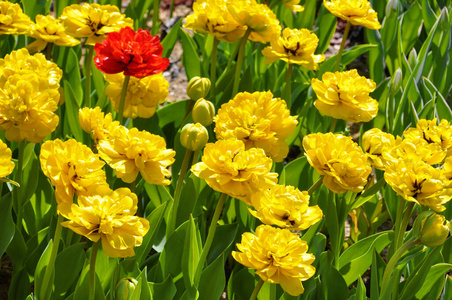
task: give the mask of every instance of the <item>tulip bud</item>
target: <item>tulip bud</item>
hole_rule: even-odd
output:
[[[395,73],[394,73],[390,83],[390,93],[391,95],[395,95],[399,90],[402,84],[402,72],[400,68],[398,68]]]
[[[191,100],[197,100],[200,98],[206,97],[210,89],[211,83],[209,79],[207,78],[201,77],[197,77],[197,76],[192,78],[189,82],[187,86],[187,94]]]
[[[205,146],[209,138],[207,129],[199,123],[194,124],[190,123],[184,126],[181,131],[180,137],[180,141],[182,145],[189,150],[194,151],[199,150]]]
[[[420,238],[421,243],[428,247],[433,247],[441,245],[447,238],[449,234],[450,230],[450,225],[449,221],[445,220],[445,217],[430,211],[427,211],[420,214],[416,219],[413,228],[413,232],[415,237]]]
[[[138,282],[136,279],[130,277],[128,278],[124,278],[119,281],[116,287],[115,294],[115,299],[120,300],[125,300],[130,299],[133,293]]]
[[[414,69],[417,63],[417,53],[414,47],[410,52],[408,58],[408,62],[412,70]]]
[[[196,101],[192,110],[192,118],[194,122],[199,123],[206,127],[212,124],[213,120],[213,118],[215,115],[215,108],[212,102],[209,101],[204,99],[205,98],[201,98]]]

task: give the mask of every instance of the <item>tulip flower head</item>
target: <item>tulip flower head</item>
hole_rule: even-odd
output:
[[[312,265],[315,259],[313,254],[307,253],[308,247],[307,243],[296,234],[287,229],[279,229],[266,225],[262,225],[256,228],[255,234],[245,232],[242,236],[241,244],[237,244],[238,251],[232,251],[232,257],[246,267],[255,269],[257,274],[263,280],[270,283],[280,284],[284,291],[293,296],[298,296],[304,292],[302,282],[312,277],[315,273],[316,269]]]
[[[109,190],[106,180],[106,175],[103,169],[105,163],[99,159],[99,155],[93,153],[92,150],[85,145],[73,139],[68,140],[64,142],[58,139],[50,141],[47,141],[41,146],[40,159],[42,171],[50,180],[55,189],[55,195],[58,206],[58,212],[65,216],[70,212],[73,201],[74,194],[80,195],[89,195],[102,193]]]
[[[351,138],[340,134],[326,133],[318,133],[316,134],[310,134],[304,137],[302,142],[308,162],[317,170],[319,174],[324,176],[323,183],[326,187],[335,193],[344,193],[348,190],[354,192],[361,192],[367,183],[367,178],[372,170],[367,161],[367,157],[361,149]]]
[[[67,33],[76,38],[87,38],[86,43],[88,45],[93,45],[102,42],[105,38],[106,34],[119,31],[121,28],[133,26],[133,20],[120,13],[120,11],[118,7],[111,5],[102,5],[95,3],[84,3],[82,4],[73,4],[64,8],[61,16],[59,17],[64,23]]]
[[[373,128],[365,132],[362,137],[362,146],[368,158],[369,163],[374,166],[378,169],[383,170],[388,163],[383,156],[383,153],[387,151],[393,147],[395,143],[395,139],[392,134],[386,133],[377,128]]]
[[[169,59],[161,57],[163,49],[158,36],[152,36],[149,31],[140,29],[136,32],[129,27],[125,27],[118,32],[112,32],[107,34],[107,38],[101,44],[97,43],[94,48],[97,56],[93,58],[96,66],[101,71],[107,74],[114,74],[122,72],[127,76],[132,76],[140,78],[163,72],[169,66]]]
[[[282,0],[282,4],[289,9],[296,12],[300,12],[304,11],[304,7],[300,5],[299,6],[300,0]]]
[[[33,24],[28,15],[24,14],[19,4],[17,3],[12,3],[8,1],[0,1],[0,35],[13,34],[15,35],[28,33],[30,28]]]
[[[12,152],[10,148],[8,148],[6,144],[2,141],[0,139],[0,182],[5,177],[12,173],[13,170],[15,166],[14,162],[11,160],[12,156]]]
[[[323,114],[337,119],[341,119],[350,122],[367,122],[373,119],[377,115],[379,105],[377,101],[368,95],[375,90],[376,84],[372,80],[359,75],[356,69],[348,71],[331,73],[327,71],[322,77],[322,81],[313,78],[311,82],[312,87],[318,98],[314,103],[315,107]]]
[[[94,242],[102,241],[102,249],[106,255],[113,258],[122,257],[130,257],[135,255],[133,248],[141,245],[144,236],[149,229],[149,224],[148,220],[134,215],[137,210],[137,196],[127,188],[120,188],[107,195],[79,196],[78,204],[72,204],[71,211],[67,217],[70,220],[60,224],[63,226],[69,228],[78,234],[82,235]]]
[[[262,50],[262,54],[266,56],[265,63],[271,63],[279,59],[291,64],[298,64],[310,70],[318,70],[318,63],[324,62],[325,58],[323,54],[315,55],[314,53],[318,45],[319,38],[307,29],[295,29],[285,28],[283,31],[282,37],[275,35],[271,40],[269,46]]]
[[[420,119],[417,123],[415,128],[410,128],[403,132],[404,138],[411,139],[419,138],[423,139],[430,144],[434,143],[440,146],[443,150],[447,152],[447,156],[452,155],[452,127],[449,121],[443,118],[438,125],[436,117],[432,120]]]
[[[354,25],[361,25],[367,28],[377,30],[381,28],[381,25],[378,20],[377,14],[372,8],[368,0],[324,0],[323,2],[326,8],[334,15],[346,21],[350,22]]]
[[[222,105],[214,119],[216,138],[223,140],[234,138],[243,141],[247,149],[254,148],[262,148],[268,156],[273,157],[276,162],[280,162],[288,155],[289,147],[285,141],[295,129],[298,122],[295,116],[290,116],[290,111],[287,107],[286,102],[280,98],[273,98],[273,93],[269,92],[239,93],[230,101]]]
[[[111,131],[115,128],[119,126],[119,122],[113,120],[111,113],[104,114],[100,107],[91,108],[85,107],[79,110],[79,122],[82,129],[90,135],[96,145],[100,140],[107,139]]]
[[[269,188],[277,182],[277,173],[270,173],[272,165],[272,160],[266,156],[262,149],[254,148],[246,150],[243,142],[235,139],[229,139],[207,144],[202,157],[202,161],[192,166],[191,170],[195,176],[204,179],[209,186],[215,190],[229,195],[250,205],[250,199],[251,195],[260,190]]]

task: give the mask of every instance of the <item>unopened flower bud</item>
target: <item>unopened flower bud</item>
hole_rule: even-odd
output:
[[[209,79],[208,78],[200,77],[197,76],[192,78],[189,82],[187,86],[187,94],[189,98],[193,100],[197,100],[200,98],[206,97],[210,89],[211,83]]]
[[[212,102],[208,101],[203,98],[199,98],[194,105],[193,109],[192,110],[192,118],[194,122],[199,123],[206,127],[212,124],[213,120],[213,118],[215,115],[215,108]]]
[[[120,300],[125,300],[130,299],[133,293],[138,282],[136,279],[132,278],[128,277],[130,278],[124,278],[119,281],[116,287],[115,294],[115,299]]]
[[[205,146],[209,138],[207,129],[199,123],[194,124],[190,123],[184,126],[181,131],[180,137],[180,141],[182,145],[189,150],[194,151],[199,150]]]
[[[402,84],[402,72],[400,68],[399,67],[393,75],[390,84],[390,93],[391,95],[395,95],[398,91],[400,88]]]
[[[413,232],[415,237],[420,238],[421,243],[428,247],[433,247],[438,246],[444,243],[448,236],[450,231],[450,225],[449,221],[445,220],[445,217],[430,211],[427,211],[420,214],[416,219],[413,228]]]
[[[408,58],[408,62],[412,70],[414,69],[417,63],[417,53],[414,47],[410,52]]]

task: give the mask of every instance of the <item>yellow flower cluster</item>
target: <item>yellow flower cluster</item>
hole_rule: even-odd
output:
[[[350,122],[367,122],[371,120],[377,115],[379,106],[377,101],[368,95],[375,90],[376,84],[371,80],[359,75],[356,69],[348,71],[331,73],[327,71],[322,77],[322,81],[313,78],[311,82],[312,87],[318,98],[314,103],[315,107],[323,114],[337,119],[341,119]]]
[[[133,27],[133,20],[120,13],[120,11],[118,7],[111,5],[102,5],[95,3],[86,3],[82,4],[73,4],[64,8],[60,18],[63,22],[67,33],[76,38],[87,38],[86,45],[93,45],[96,43],[101,43],[105,38],[107,33],[112,32],[116,32],[125,27]]]
[[[295,130],[297,123],[296,116],[290,116],[290,112],[287,107],[285,101],[279,98],[273,98],[273,93],[269,92],[239,93],[229,102],[222,105],[214,119],[217,139],[223,140],[233,138],[243,141],[247,149],[255,147],[263,149],[267,155],[273,157],[276,162],[280,162],[287,156],[289,149],[285,139]]]
[[[90,134],[90,136],[97,145],[100,140],[105,140],[113,129],[118,127],[120,125],[118,121],[113,121],[112,115],[109,113],[105,115],[99,107],[91,108],[85,107],[79,110],[79,122],[81,126],[82,130]]]
[[[193,14],[187,16],[186,21],[185,28],[193,30],[200,33],[206,33],[212,35],[219,40],[227,42],[234,43],[245,34],[246,28],[245,26],[238,23],[229,12],[227,6],[229,1],[225,0],[199,0],[193,3]]]
[[[265,63],[272,63],[279,59],[291,64],[298,64],[310,70],[318,70],[318,63],[324,62],[325,58],[324,54],[316,55],[314,53],[318,45],[319,40],[318,37],[307,29],[295,29],[285,28],[283,31],[282,37],[274,35],[270,42],[270,45],[262,50],[262,54],[266,56]]]
[[[381,24],[379,22],[377,17],[377,13],[372,9],[370,4],[368,0],[324,0],[323,2],[326,8],[334,15],[342,19],[350,22],[354,25],[361,25],[367,28],[377,30],[381,28]]]
[[[86,237],[93,242],[98,242],[100,238],[102,242],[102,249],[106,255],[113,258],[120,257],[129,257],[135,255],[133,248],[141,245],[144,236],[149,229],[149,221],[140,217],[134,216],[137,210],[137,196],[127,188],[120,188],[104,195],[79,196],[78,204],[72,204],[71,210],[67,217],[69,221],[63,222],[62,226],[69,228],[75,232]]]
[[[438,125],[436,119],[430,120],[420,119],[415,127],[407,129],[403,134],[403,138],[393,136],[376,129],[369,130],[363,136],[363,146],[371,163],[377,168],[385,171],[384,176],[386,181],[398,195],[409,201],[426,206],[435,211],[440,212],[445,209],[444,204],[452,199],[452,155],[450,157],[452,129],[448,121],[442,120]]]
[[[308,162],[317,170],[320,175],[324,175],[323,183],[327,188],[336,193],[344,193],[348,190],[357,193],[362,191],[367,182],[367,178],[371,171],[371,168],[367,162],[367,158],[365,154],[357,144],[349,137],[339,134],[325,133],[309,134],[304,137],[302,142]]]
[[[50,180],[55,189],[55,195],[58,205],[58,212],[66,217],[71,210],[71,206],[73,202],[74,194],[78,196],[95,194],[104,192],[109,190],[106,180],[105,172],[102,169],[105,163],[99,159],[99,155],[93,153],[92,150],[85,145],[73,139],[68,140],[64,142],[58,139],[46,142],[41,146],[40,159],[42,171]]]
[[[308,247],[306,242],[300,239],[298,235],[286,229],[279,229],[266,225],[262,225],[256,228],[255,234],[247,232],[242,235],[241,243],[236,245],[239,251],[233,251],[232,256],[239,262],[247,267],[256,269],[256,273],[265,281],[272,283],[280,284],[283,289],[292,296],[297,296],[305,291],[301,282],[311,278],[315,273],[315,269],[312,265],[315,259],[313,254],[307,253]]]
[[[31,52],[35,52],[43,50],[47,45],[48,43],[52,43],[56,45],[70,47],[77,45],[80,43],[77,39],[67,34],[61,20],[55,18],[51,15],[36,15],[36,24],[33,24],[28,35],[36,39],[37,40],[26,47]]]
[[[296,188],[292,186],[274,185],[271,188],[259,191],[251,196],[251,204],[256,211],[250,209],[251,214],[257,218],[263,223],[269,225],[275,225],[282,228],[286,228],[296,230],[304,230],[321,220],[323,214],[321,209],[317,205],[309,207],[309,194],[305,191],[300,191]]]
[[[17,35],[22,34],[26,34],[29,30],[33,23],[28,16],[24,14],[19,4],[6,1],[0,1],[0,35],[11,34]]]
[[[195,176],[206,180],[207,184],[214,190],[224,193],[241,200],[250,205],[250,197],[257,191],[268,188],[275,184],[277,180],[277,173],[270,173],[272,165],[272,160],[266,156],[263,150],[258,148],[252,148],[245,151],[245,145],[242,141],[234,139],[220,140],[215,143],[210,143],[206,145],[202,158],[202,161],[192,166],[191,170]]]
[[[131,76],[128,86],[124,106],[123,116],[126,118],[134,118],[138,117],[143,118],[149,118],[154,115],[155,112],[158,105],[164,103],[168,94],[169,82],[163,77],[162,73],[153,75],[142,78]],[[109,99],[113,102],[114,109],[118,112],[122,87],[124,80],[124,73],[118,73],[116,74],[106,74],[105,78],[109,85],[105,88],[105,93]]]

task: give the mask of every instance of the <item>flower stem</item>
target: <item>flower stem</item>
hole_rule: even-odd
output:
[[[323,180],[323,176],[319,176],[321,177],[310,187],[308,191],[308,195],[310,195],[322,184]]]
[[[408,202],[408,204],[404,214],[403,219],[401,223],[399,230],[398,228],[398,233],[396,243],[396,245],[398,245],[402,244],[404,235],[411,216],[412,211],[415,203],[413,202]]]
[[[259,292],[264,282],[262,278],[260,278],[254,289],[252,294],[250,298],[250,300],[254,300],[256,299]]]
[[[153,6],[152,23],[151,34],[154,36],[158,34],[159,33],[160,23],[159,15],[160,1],[162,0],[154,0],[153,2]]]
[[[198,161],[199,154],[200,150],[197,150],[193,152],[193,155],[191,164],[193,165],[197,163]]]
[[[342,54],[344,49],[346,40],[347,40],[351,25],[351,24],[348,20],[346,26],[346,27],[343,35],[339,50],[337,54],[336,62],[334,70],[335,72],[338,71],[341,59]]]
[[[94,243],[92,247],[90,262],[89,279],[89,300],[94,300],[95,298],[95,267],[96,259],[100,241],[99,241],[95,243]]]
[[[198,287],[203,267],[210,249],[212,244],[216,229],[219,218],[224,206],[227,195],[228,194],[222,193],[216,207],[209,229],[208,234],[205,245],[202,252],[196,271],[195,278],[195,285]]]
[[[329,132],[334,133],[335,128],[337,123],[337,119],[335,118],[334,117],[330,126]]]
[[[191,155],[193,151],[187,149],[185,153],[184,159],[180,170],[178,179],[174,195],[174,200],[169,217],[167,230],[166,235],[167,241],[175,230],[177,218],[177,214],[179,203],[182,188],[183,184],[189,165],[191,161]]]
[[[20,231],[21,227],[22,229],[22,219],[23,203],[25,203],[25,199],[22,199],[21,195],[19,195],[20,192],[23,187],[22,185],[24,154],[25,148],[28,142],[26,140],[22,140],[19,145],[18,156],[18,163],[17,170],[15,178],[15,181],[18,183],[19,187],[14,189],[14,202],[16,203],[17,207],[17,218],[16,225]]]
[[[401,229],[401,225],[402,217],[406,202],[403,198],[401,198],[398,209],[394,226],[394,229],[395,233],[393,243],[388,252],[388,261],[399,247],[398,241],[399,232]]]
[[[210,96],[211,100],[215,103],[216,91],[216,65],[218,49],[218,45],[219,41],[218,39],[214,37],[213,47],[211,57],[210,75],[211,87],[210,92]]]
[[[43,299],[50,299],[50,295],[51,289],[47,292],[48,288],[49,290],[50,279],[55,263],[56,258],[61,237],[62,228],[61,223],[63,219],[62,215],[58,214],[57,225],[55,230],[53,246],[52,247],[50,257],[43,279],[41,287],[41,292],[44,297]]]
[[[286,101],[288,109],[291,105],[291,83],[293,64],[288,64],[287,72],[285,78],[285,84],[284,88],[282,92],[282,98]]]
[[[94,51],[94,47],[90,45],[86,45],[86,51],[89,51],[85,55],[85,60],[86,58],[85,65],[86,66],[85,73],[85,106],[90,107],[91,107],[91,67],[93,59]]]
[[[244,35],[241,39],[240,44],[236,66],[235,74],[234,78],[233,91],[232,95],[233,97],[237,94],[239,86],[240,80],[240,75],[243,63],[246,44],[248,40],[248,38],[251,33],[251,28],[248,28]]]
[[[412,239],[408,241],[399,248],[394,255],[389,261],[385,269],[382,281],[381,290],[380,296],[381,294],[382,296],[387,286],[389,280],[394,269],[396,265],[396,264],[400,258],[408,249],[417,244],[420,243],[420,239],[412,238],[414,239]]]
[[[53,45],[55,44],[51,43],[47,43],[46,48],[46,53],[45,55],[47,60],[52,61],[52,59]]]
[[[127,95],[127,91],[130,79],[130,76],[125,76],[122,89],[121,92],[119,105],[118,116],[117,118],[120,124],[122,125],[123,121],[123,115],[125,103],[126,95]]]

